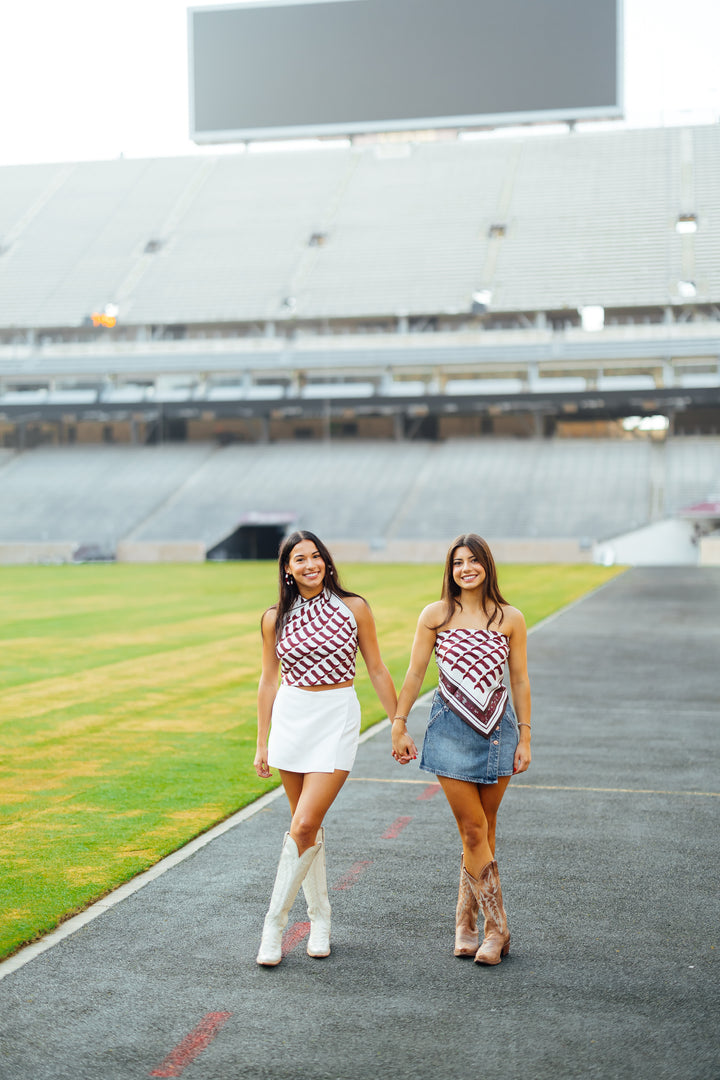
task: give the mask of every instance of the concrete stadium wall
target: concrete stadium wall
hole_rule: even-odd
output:
[[[381,549],[365,541],[329,540],[327,544],[338,562],[377,562],[444,563],[448,544],[444,541],[390,541]],[[579,563],[591,561],[591,552],[581,548],[576,540],[523,540],[501,539],[488,541],[497,561],[503,563]],[[116,561],[130,563],[152,563],[203,562],[206,557],[206,546],[200,541],[122,541],[117,544]],[[23,564],[72,563],[78,546],[75,542],[0,543],[0,565]]]
[[[697,565],[699,556],[698,547],[693,538],[692,521],[680,519],[670,519],[654,523],[593,545],[593,561],[605,565],[623,564],[641,566]]]
[[[52,564],[72,562],[79,544],[73,541],[42,541],[34,542],[8,542],[0,543],[0,564],[6,565],[23,564]]]
[[[117,544],[116,556],[117,562],[145,563],[170,562],[203,562],[206,557],[206,545],[200,541],[122,541]]]
[[[705,566],[720,566],[720,533],[702,538],[692,560],[680,558],[666,550],[650,552],[647,545],[647,530],[638,530],[633,539],[639,543],[632,552],[628,543],[613,547],[615,541],[589,549],[572,540],[489,539],[489,543],[498,563],[553,563],[622,562],[631,565],[660,565],[696,563]],[[328,546],[338,562],[413,563],[444,563],[448,544],[444,541],[390,541],[382,548],[365,541],[330,540]],[[132,563],[155,563],[204,562],[207,548],[201,541],[121,541],[117,546],[116,561]],[[0,565],[32,565],[72,563],[79,545],[74,542],[20,542],[0,544]]]
[[[415,541],[397,540],[389,541],[382,547],[360,540],[354,541],[329,539],[327,545],[337,562],[395,562],[444,563],[448,548],[448,541]],[[581,546],[577,539],[495,539],[489,538],[488,542],[497,561],[503,563],[585,563],[591,561],[592,551]]]
[[[720,532],[717,532],[702,538],[699,545],[700,549],[699,562],[701,566],[720,566]]]
[[[206,547],[202,542],[187,541],[134,542],[122,540],[117,546],[116,561],[140,563],[175,562],[203,562],[206,556]],[[73,563],[80,544],[74,541],[44,542],[10,542],[0,543],[0,565],[32,565]]]

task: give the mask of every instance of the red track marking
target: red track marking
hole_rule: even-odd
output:
[[[404,816],[398,818],[387,830],[382,836],[383,839],[395,839],[409,823],[413,819],[409,816]]]
[[[346,874],[346,875],[333,885],[331,888],[336,891],[342,891],[354,886],[361,875],[371,864],[373,860],[363,860],[355,863]]]
[[[201,1021],[171,1052],[156,1069],[149,1074],[152,1077],[179,1077],[184,1070],[209,1044],[223,1025],[233,1014],[228,1012],[209,1012]]]
[[[417,797],[417,801],[426,800],[431,798],[441,790],[441,785],[438,783],[427,786]]]
[[[287,928],[283,936],[282,943],[282,955],[286,956],[309,935],[310,929],[310,922],[296,922]]]

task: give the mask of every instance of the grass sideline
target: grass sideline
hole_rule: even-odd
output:
[[[276,567],[268,562],[191,565],[105,565],[0,568],[0,601],[4,615],[0,638],[1,735],[4,750],[0,765],[0,959],[12,953],[272,788],[279,781],[259,781],[252,767],[255,739],[255,699],[260,657],[259,616],[275,595]],[[441,568],[436,565],[363,564],[343,567],[344,583],[367,597],[375,615],[383,656],[397,684],[403,677],[418,612],[439,594]],[[598,566],[505,566],[500,567],[500,584],[507,598],[523,610],[530,626],[618,573]],[[365,728],[383,717],[361,662],[357,684]],[[425,688],[435,683],[431,670]]]

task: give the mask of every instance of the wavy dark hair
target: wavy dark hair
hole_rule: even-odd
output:
[[[482,609],[488,617],[488,624],[492,622],[499,611],[500,617],[498,625],[502,624],[503,618],[502,605],[508,603],[499,590],[496,565],[488,544],[483,538],[476,534],[461,534],[452,542],[446,558],[441,596],[446,605],[443,619],[434,629],[438,630],[449,622],[458,606],[462,607],[459,598],[461,590],[453,578],[453,559],[458,548],[467,547],[479,560],[485,571],[485,578],[482,584]]]
[[[314,533],[304,530],[299,530],[290,534],[282,543],[279,550],[278,566],[279,574],[279,599],[276,607],[275,624],[276,641],[279,640],[288,612],[300,593],[292,576],[289,584],[286,580],[286,569],[294,547],[301,542],[307,540],[313,543],[325,563],[325,573],[323,581],[324,589],[340,597],[357,596],[358,594],[344,589],[340,582],[338,572],[331,554],[325,545]]]

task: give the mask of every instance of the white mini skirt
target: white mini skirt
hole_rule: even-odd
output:
[[[279,688],[273,705],[268,747],[268,763],[271,767],[300,773],[317,772],[331,773],[336,769],[349,771],[352,767],[357,750],[361,716],[359,703],[354,686],[318,691],[310,691],[282,684]]]

